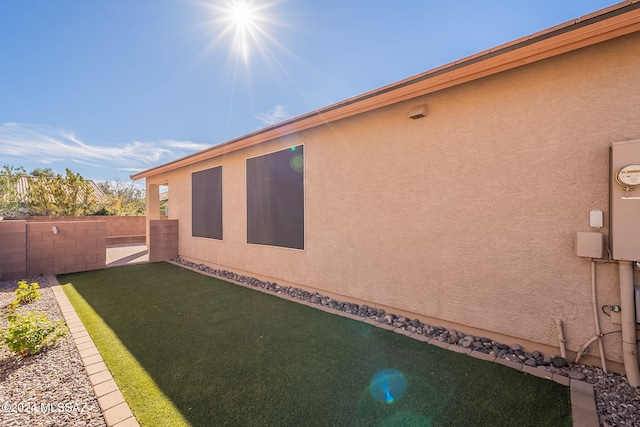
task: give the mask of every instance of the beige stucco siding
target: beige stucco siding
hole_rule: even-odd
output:
[[[575,351],[594,334],[589,261],[574,255],[575,232],[589,230],[589,211],[596,208],[605,212],[605,234],[608,226],[608,152],[611,142],[640,139],[640,34],[634,34],[421,97],[247,148],[162,175],[149,177],[147,184],[170,183],[170,218],[179,220],[180,256],[331,293],[346,299],[361,300],[436,319],[546,345],[557,347],[556,317],[565,321],[569,349]],[[305,169],[305,250],[299,250],[246,244],[245,159],[304,143]],[[223,166],[223,241],[191,237],[191,172],[218,166]],[[616,264],[598,265],[599,304],[619,304]],[[605,340],[609,360],[621,361],[619,334],[611,334]],[[414,121],[406,117],[412,106],[427,103],[428,116]],[[601,314],[604,332],[620,329]]]

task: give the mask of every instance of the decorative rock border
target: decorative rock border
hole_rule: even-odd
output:
[[[56,278],[52,276],[47,277],[50,284],[52,291],[61,310],[66,323],[77,348],[89,379],[92,385],[105,421],[108,427],[139,427],[139,424],[130,409],[102,358],[99,352]]]
[[[284,286],[223,270],[214,269],[204,264],[198,264],[187,261],[178,257],[171,261],[172,264],[203,274],[220,278],[228,282],[278,296],[282,298],[333,314],[367,323],[405,336],[479,359],[500,364],[538,377],[554,381],[571,389],[572,415],[574,427],[600,427],[595,398],[594,387],[590,384],[580,381],[586,377],[582,372],[570,370],[571,363],[565,358],[546,356],[536,351],[531,353],[525,352],[521,346],[517,344],[510,346],[496,342],[488,338],[477,337],[441,327],[424,324],[417,319],[413,320],[364,305],[337,301],[317,293],[313,293],[294,287]]]

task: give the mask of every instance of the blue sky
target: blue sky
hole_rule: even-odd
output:
[[[94,1],[68,0],[1,0],[0,5],[0,165],[22,165],[29,171],[36,167],[49,167],[61,174],[66,167],[94,180],[127,179],[130,174],[171,160],[399,80],[614,4],[611,0],[544,0],[521,2],[501,0],[461,0],[454,2],[391,0],[262,0],[234,10],[234,0],[125,0]]]

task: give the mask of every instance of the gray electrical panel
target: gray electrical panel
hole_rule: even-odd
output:
[[[610,183],[611,189],[610,194],[611,200],[610,233],[612,257],[616,260],[635,261],[640,260],[640,140],[613,143],[611,147],[611,172]]]

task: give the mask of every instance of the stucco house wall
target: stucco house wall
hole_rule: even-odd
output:
[[[169,218],[179,220],[179,255],[187,259],[327,294],[341,300],[362,302],[421,319],[430,324],[447,326],[552,353],[558,354],[558,334],[554,318],[564,321],[568,350],[573,353],[594,334],[589,260],[575,256],[575,237],[577,231],[590,231],[589,210],[602,209],[606,226],[598,231],[608,234],[609,206],[609,147],[613,142],[640,139],[640,77],[640,33],[637,32],[446,89],[291,134],[164,173],[147,176],[147,187],[168,183],[171,192]],[[245,159],[304,144],[305,250],[247,244]],[[222,165],[224,240],[191,237],[191,173]],[[619,304],[617,266],[613,263],[597,265],[598,304]],[[620,334],[613,333],[604,338],[607,360],[622,362]],[[414,121],[406,117],[412,106],[427,104],[428,116]],[[600,312],[603,333],[621,329]]]

